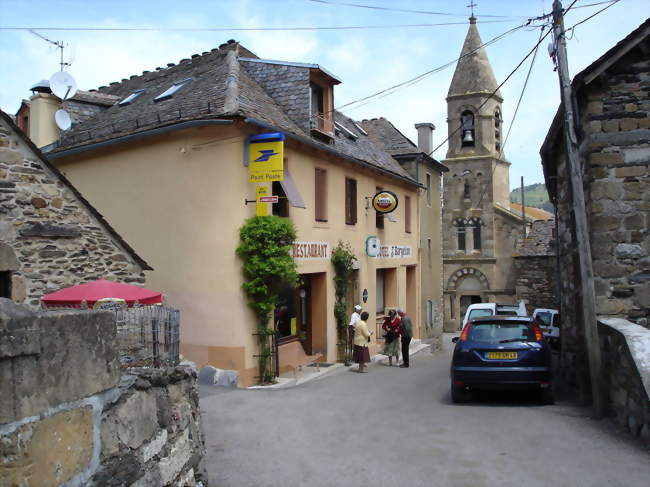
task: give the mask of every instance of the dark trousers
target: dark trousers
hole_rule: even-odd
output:
[[[405,367],[409,367],[409,345],[411,341],[411,337],[406,337],[402,336],[401,339],[401,344],[402,356],[403,364]]]

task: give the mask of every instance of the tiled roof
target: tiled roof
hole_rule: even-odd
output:
[[[120,101],[136,90],[146,90],[130,104],[123,106],[115,104],[88,119],[81,120],[65,133],[52,152],[57,153],[185,121],[231,118],[241,118],[263,123],[309,141],[312,145],[371,166],[412,182],[413,178],[379,145],[355,126],[354,122],[337,111],[333,118],[358,137],[354,140],[347,134],[337,132],[332,142],[327,143],[310,135],[309,87],[310,70],[321,69],[315,65],[302,65],[298,63],[250,62],[256,56],[239,44],[231,41],[218,49],[188,58],[175,65],[134,76],[101,88],[94,93],[113,96]],[[169,99],[156,102],[155,98],[175,83],[188,78],[192,80]]]
[[[552,220],[554,217],[554,215],[542,209],[535,207],[526,206],[525,211],[526,217],[535,220]],[[521,215],[522,213],[522,207],[520,204],[511,202],[510,207],[512,211]]]
[[[383,150],[392,155],[404,154],[418,152],[417,146],[401,132],[389,121],[382,117],[368,120],[363,120],[361,123],[362,128],[368,133],[369,137],[381,146]]]
[[[552,220],[540,220],[533,222],[530,232],[523,241],[519,245],[516,256],[525,257],[542,256],[555,255],[555,240],[554,235],[555,222]]]

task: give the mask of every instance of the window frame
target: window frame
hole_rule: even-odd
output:
[[[375,210],[375,227],[378,229],[382,230],[385,228],[384,223],[384,214],[380,213]],[[380,192],[383,188],[376,186],[376,193]]]
[[[404,195],[404,209],[405,213],[404,222],[404,227],[405,233],[412,234],[412,220],[411,216],[412,214],[411,201],[411,197],[408,195]]]
[[[426,195],[427,205],[428,207],[432,207],[432,174],[427,172],[425,177],[426,179]]]
[[[153,102],[158,102],[166,100],[172,98],[174,94],[175,94],[181,89],[191,82],[194,78],[186,78],[173,83],[167,90],[166,90],[158,96],[154,98]]]
[[[358,221],[357,200],[357,180],[353,178],[347,177],[345,179],[345,221],[346,225],[356,225]]]
[[[314,194],[314,218],[316,222],[324,223],[328,222],[327,201],[327,194],[328,190],[327,185],[327,170],[320,167],[315,167]]]

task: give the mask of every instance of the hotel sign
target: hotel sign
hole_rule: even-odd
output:
[[[256,183],[260,183],[276,181],[281,181],[284,179],[283,164],[284,160],[283,149],[285,136],[282,132],[261,134],[250,137],[248,151],[249,182]]]
[[[330,248],[328,242],[294,242],[291,251],[291,255],[294,259],[301,260],[328,259],[330,258]]]
[[[409,258],[413,256],[412,248],[411,246],[389,245],[381,245],[378,252],[377,258]]]

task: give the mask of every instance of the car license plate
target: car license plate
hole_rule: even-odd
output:
[[[487,352],[487,359],[497,360],[502,359],[500,360],[507,359],[517,359],[517,352]]]

